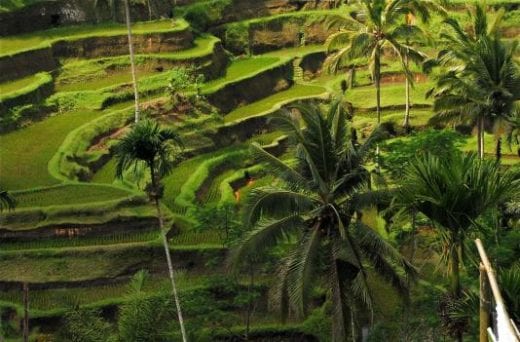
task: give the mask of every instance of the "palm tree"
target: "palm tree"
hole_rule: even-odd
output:
[[[16,201],[15,199],[8,191],[4,190],[0,187],[0,212],[6,209],[11,210],[9,209],[14,209],[16,205]]]
[[[448,69],[439,76],[436,86],[426,94],[434,97],[434,110],[437,114],[431,119],[431,123],[460,121],[467,122],[477,129],[477,148],[479,157],[484,158],[484,136],[486,123],[495,126],[495,131],[511,113],[515,101],[520,100],[520,72],[517,63],[514,59],[518,43],[514,42],[508,46],[500,40],[497,29],[501,17],[499,14],[494,24],[488,25],[485,5],[476,5],[472,29],[468,32],[462,28],[457,20],[450,18],[445,20],[449,32],[441,34],[446,48],[439,52],[438,63]]]
[[[520,198],[520,172],[512,170],[501,172],[499,164],[493,161],[479,159],[474,155],[455,154],[450,158],[440,158],[430,155],[419,158],[409,166],[405,172],[405,176],[397,196],[397,203],[408,210],[412,209],[418,211],[434,222],[440,234],[443,248],[442,258],[446,264],[451,276],[451,293],[456,298],[460,298],[461,294],[460,273],[460,266],[463,262],[465,240],[471,234],[478,231],[478,225],[474,223],[484,212],[516,198]]]
[[[160,177],[168,173],[173,168],[172,154],[178,149],[182,147],[182,143],[180,138],[177,133],[170,129],[161,128],[157,122],[148,119],[136,123],[131,131],[116,144],[114,150],[114,154],[117,161],[116,168],[116,176],[121,179],[125,171],[131,167],[136,171],[143,164],[147,167],[150,173],[151,187],[149,193],[154,202],[157,212],[158,220],[163,242],[173,294],[176,306],[183,342],[187,341],[182,314],[180,303],[177,292],[169,248],[160,205],[161,190],[160,185]]]
[[[416,13],[425,21],[429,19],[429,10],[435,8],[440,8],[434,1],[404,0],[360,0],[362,7],[352,18],[335,18],[331,24],[345,27],[329,36],[326,42],[328,52],[330,55],[326,62],[329,70],[335,73],[354,59],[364,57],[369,58],[369,66],[376,90],[376,103],[377,121],[380,125],[381,113],[381,91],[380,87],[381,75],[381,60],[384,50],[388,48],[395,52],[400,58],[403,70],[408,81],[413,83],[413,76],[409,69],[408,60],[418,63],[423,61],[425,55],[413,48],[410,44],[401,42],[403,38],[408,42],[412,38],[422,35],[422,30],[417,26],[413,24],[411,20],[400,23],[399,20],[411,13]]]
[[[415,269],[386,241],[375,231],[361,221],[362,209],[375,203],[377,199],[384,199],[385,191],[369,191],[370,172],[363,167],[380,133],[378,129],[361,145],[348,135],[346,114],[337,103],[333,103],[326,117],[317,106],[301,105],[294,106],[301,114],[304,130],[298,118],[285,111],[277,118],[280,127],[285,130],[294,143],[294,160],[283,161],[267,152],[257,144],[252,144],[252,152],[261,161],[266,162],[282,181],[275,186],[260,187],[253,190],[245,206],[245,224],[251,229],[230,255],[230,261],[236,270],[237,265],[275,245],[290,242],[291,252],[280,264],[275,303],[279,305],[284,318],[291,312],[301,317],[307,313],[311,290],[318,279],[326,279],[327,297],[333,307],[333,341],[346,341],[348,328],[354,325],[355,315],[354,307],[362,302],[367,308],[372,308],[372,298],[367,279],[369,275],[367,263],[372,266],[376,274],[383,276],[403,295],[407,294],[409,277],[415,276]],[[323,274],[322,278],[315,276],[321,270]]]

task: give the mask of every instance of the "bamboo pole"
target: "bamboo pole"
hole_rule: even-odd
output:
[[[488,342],[488,336],[487,329],[489,326],[490,315],[489,312],[489,302],[490,304],[488,281],[484,264],[480,263],[479,271],[480,273],[480,291],[479,295],[480,299],[479,314],[479,329],[480,327],[479,340],[481,342]]]
[[[482,243],[480,239],[476,239],[475,242],[490,285],[491,289],[496,305],[497,316],[499,320],[497,323],[497,335],[496,337],[498,341],[511,342],[519,341],[518,337],[507,312],[505,304],[498,285],[494,271],[488,258]]]

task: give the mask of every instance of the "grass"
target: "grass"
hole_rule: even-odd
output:
[[[69,308],[74,305],[85,305],[112,299],[125,297],[130,290],[129,281],[116,283],[90,286],[88,287],[64,288],[48,289],[43,290],[39,289],[31,289],[31,309],[45,311],[60,308]],[[182,290],[205,284],[206,276],[188,274],[182,270],[175,272],[175,279],[179,290]],[[151,276],[143,285],[142,291],[149,293],[166,290],[171,286],[169,278],[164,276]],[[22,292],[17,290],[4,291],[0,295],[0,301],[22,305]]]
[[[27,84],[24,82],[17,85],[18,87],[16,90],[11,87],[5,86],[11,89],[11,90],[5,93],[0,91],[0,103],[5,102],[4,104],[9,107],[15,105],[21,104],[19,99],[16,98],[27,95],[45,86],[52,86],[53,80],[52,76],[48,73],[44,72],[34,74],[31,82]],[[33,101],[41,101],[38,96],[33,94]],[[14,83],[18,83],[16,80]]]
[[[0,185],[6,189],[17,190],[57,184],[58,180],[54,178],[48,173],[47,164],[70,131],[82,125],[103,115],[101,112],[83,110],[57,115],[35,123],[30,126],[0,136],[0,161]]]
[[[123,244],[134,243],[157,240],[159,237],[159,231],[143,231],[141,232],[116,232],[101,236],[91,237],[52,238],[34,239],[30,241],[18,242],[8,242],[0,244],[0,248],[4,251],[19,251],[35,249],[49,249],[92,246],[97,246]]]
[[[105,183],[109,184],[113,183],[115,179],[116,161],[112,158],[95,173],[94,174],[91,180],[91,182],[96,183]]]
[[[94,78],[79,80],[77,82],[69,83],[58,83],[56,86],[56,91],[59,92],[76,91],[95,90],[119,84],[132,83],[132,77],[129,69],[121,68],[119,70],[108,73],[106,73]],[[158,72],[148,69],[137,69],[136,75],[138,80]]]
[[[118,257],[116,253],[105,250],[98,250],[94,253],[70,255],[65,257],[59,253],[52,255],[35,257],[23,254],[19,254],[9,257],[4,256],[0,258],[0,278],[4,281],[24,281],[38,283],[61,281],[67,282],[78,281],[107,277],[115,277],[126,271],[130,266],[139,264],[145,260],[150,260],[150,256],[145,255],[144,252],[133,251],[133,253],[125,253],[123,257]]]
[[[159,240],[143,243],[135,243],[101,246],[97,246],[51,249],[38,249],[22,251],[0,251],[0,280],[5,281],[24,281],[36,283],[41,283],[58,281],[69,282],[89,280],[103,278],[108,279],[117,277],[142,268],[151,269],[165,269],[164,250]],[[173,263],[184,263],[187,256],[191,255],[196,260],[200,260],[202,264],[205,258],[210,258],[221,255],[221,246],[205,244],[196,246],[182,246],[171,248]]]
[[[314,52],[326,51],[325,45],[306,45],[302,47],[286,48],[274,51],[269,52],[262,55],[263,56],[286,57],[301,57]]]
[[[252,57],[250,58],[240,58],[233,61],[227,68],[225,76],[215,80],[205,83],[201,90],[204,93],[211,93],[226,84],[258,73],[263,70],[273,66],[280,62],[280,59],[276,57]]]
[[[355,108],[372,109],[376,107],[376,91],[374,86],[366,86],[362,87],[356,87],[346,92],[346,99],[352,103]],[[382,84],[381,89],[381,107],[404,106],[405,100],[405,88],[404,83],[400,83],[396,84]],[[411,100],[413,104],[423,104],[430,105],[433,101],[424,98],[426,91],[432,87],[432,84],[428,82],[417,83],[411,93]]]
[[[4,37],[0,38],[0,56],[13,54],[18,52],[36,49],[47,46],[58,40],[76,40],[88,37],[104,37],[126,35],[127,33],[125,24],[107,23],[60,27],[47,30],[34,32],[17,36]],[[139,35],[144,34],[177,31],[185,30],[190,25],[182,19],[177,19],[174,27],[171,20],[163,20],[134,23],[132,27],[133,34]]]
[[[280,92],[248,105],[240,107],[231,112],[225,116],[225,122],[231,122],[263,114],[271,110],[275,109],[275,107],[295,100],[321,96],[326,92],[325,88],[318,86],[297,84],[287,90]]]
[[[213,173],[216,168],[222,165],[226,165],[226,167],[235,167],[247,159],[247,149],[236,147],[235,148],[218,151],[213,157],[207,158],[193,171],[182,186],[179,194],[175,199],[174,204],[177,209],[176,212],[186,210],[190,210],[197,206],[200,202],[197,196],[197,192],[206,180],[214,177]]]
[[[43,0],[2,0],[2,2],[0,2],[0,13],[3,12],[7,12],[23,8],[24,7],[41,1]]]
[[[356,113],[353,118],[353,124],[355,128],[362,129],[370,128],[371,130],[377,123],[377,115],[374,109],[373,111]],[[410,119],[411,125],[415,127],[426,126],[428,122],[432,115],[432,111],[429,109],[411,109],[410,115]],[[381,116],[381,122],[393,122],[397,125],[401,125],[404,119],[404,109],[402,110],[383,110]]]
[[[39,80],[39,77],[35,74],[36,75],[31,75],[23,78],[11,81],[1,83],[0,86],[0,97],[5,97],[3,96],[9,95],[9,93],[17,91],[20,89],[24,88],[34,83]]]
[[[159,53],[155,53],[144,55],[140,54],[136,55],[136,60],[158,59],[177,60],[188,60],[206,56],[211,54],[213,52],[215,44],[220,41],[220,39],[211,35],[207,34],[203,34],[195,39],[193,47],[188,49],[173,52]]]
[[[128,56],[117,56],[119,57],[104,58],[84,60],[85,59],[70,59],[65,62],[57,79],[56,91],[76,91],[95,90],[121,84],[126,84],[132,82]],[[171,53],[136,55],[137,74],[137,78],[141,79],[158,73],[155,69],[159,64],[158,60],[180,61],[207,56],[213,52],[214,46],[219,40],[219,39],[210,35],[204,35],[194,40],[195,47]]]
[[[17,201],[17,208],[34,207],[40,207],[60,205],[81,204],[95,202],[116,200],[131,195],[129,191],[111,186],[106,186],[91,184],[65,184],[63,185],[55,186],[37,189],[32,191],[17,192],[13,193]]]

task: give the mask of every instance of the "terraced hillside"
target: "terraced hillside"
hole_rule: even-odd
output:
[[[171,2],[136,2],[131,9],[137,83],[141,114],[177,131],[185,144],[172,171],[162,179],[164,187],[160,205],[189,335],[192,341],[236,341],[244,337],[261,341],[329,341],[330,321],[324,286],[314,289],[309,316],[293,317],[283,324],[267,298],[280,251],[273,251],[264,262],[252,260],[249,268],[236,275],[229,274],[226,259],[229,247],[247,232],[240,219],[250,194],[256,187],[279,184],[281,180],[253,156],[249,147],[255,142],[284,161],[292,160],[291,142],[274,119],[279,109],[298,103],[317,103],[326,107],[336,97],[349,112],[351,124],[362,141],[377,127],[376,94],[368,60],[363,58],[334,74],[324,65],[327,55],[325,40],[339,28],[335,20],[351,16],[354,7],[333,2],[312,1],[188,0]],[[114,17],[106,15],[109,4],[92,5],[89,1],[17,1],[0,6],[0,18],[23,18],[24,23],[34,19],[33,28],[15,31],[1,24],[0,49],[0,187],[10,192],[17,201],[16,209],[0,212],[0,333],[9,341],[21,341],[24,310],[24,286],[28,286],[30,337],[36,341],[69,341],[66,329],[75,325],[74,314],[82,311],[84,321],[102,325],[108,334],[118,334],[122,320],[136,298],[163,301],[170,299],[169,278],[156,211],[146,189],[151,177],[143,170],[127,170],[122,178],[116,178],[115,144],[132,129],[134,118],[134,96],[126,30],[120,6],[114,7]],[[433,114],[432,99],[424,96],[434,84],[435,74],[425,74],[420,66],[412,66],[414,85],[411,91],[411,133],[403,129],[406,90],[400,62],[394,52],[383,50],[381,121],[389,132],[385,147],[425,131]],[[433,305],[426,293],[438,293],[446,281],[432,269],[440,256],[424,246],[430,241],[426,233],[417,259],[423,279],[414,294],[422,304],[418,315],[424,315]],[[379,326],[395,328],[388,340],[395,340],[401,319],[402,306],[388,285],[371,276],[377,303],[373,318]],[[502,7],[509,8],[504,17],[503,34],[511,41],[519,36],[520,9],[514,1],[488,1],[490,13]],[[156,324],[166,326],[149,341],[181,341],[177,322],[159,316]],[[84,13],[84,19],[59,16],[53,27],[34,14],[45,5],[50,13],[66,13],[59,5]],[[459,148],[465,151],[475,151],[476,138],[468,127],[460,127]],[[519,162],[517,151],[502,144],[502,165],[513,165]],[[485,137],[485,151],[493,159],[497,135],[489,131]],[[453,3],[448,12],[468,26],[462,6]],[[364,220],[375,229],[381,230],[380,216],[367,213]],[[429,41],[420,41],[421,49],[433,58],[438,48]],[[434,32],[442,21],[436,14],[425,29]],[[149,274],[137,291],[135,285],[142,269]],[[432,319],[427,329],[439,331],[439,319]],[[164,316],[176,317],[166,309]],[[382,146],[383,155],[392,152]]]

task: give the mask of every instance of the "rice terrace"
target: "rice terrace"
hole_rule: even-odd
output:
[[[42,342],[285,341],[289,342],[470,341],[520,342],[520,0],[0,0],[0,342]]]

